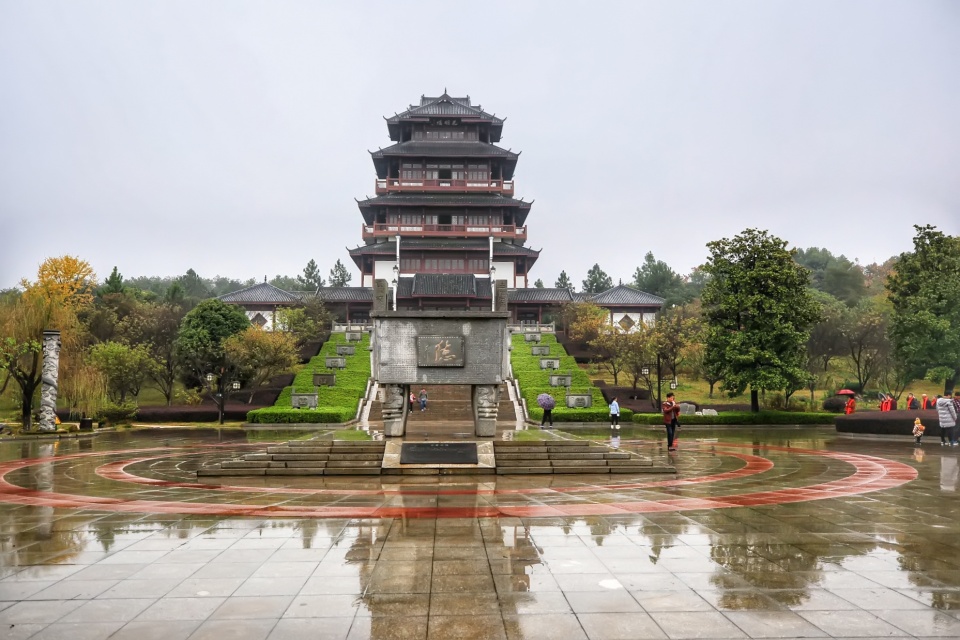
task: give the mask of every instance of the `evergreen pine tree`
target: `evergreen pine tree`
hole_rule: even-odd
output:
[[[534,285],[535,288],[544,288],[544,284],[542,280],[538,278],[535,282]]]
[[[563,288],[567,289],[572,292],[576,291],[575,290],[574,286],[564,269],[556,281],[554,286],[557,288]]]
[[[350,273],[340,260],[338,259],[333,267],[330,271],[329,280],[329,287],[346,287],[352,279],[352,275]]]
[[[325,282],[321,275],[318,267],[314,259],[310,259],[303,271],[303,276],[298,275],[297,280],[300,285],[306,289],[311,290],[316,290],[325,286]]]
[[[597,263],[588,272],[587,277],[582,283],[584,292],[589,293],[599,293],[611,288],[613,284],[612,278],[601,269]]]

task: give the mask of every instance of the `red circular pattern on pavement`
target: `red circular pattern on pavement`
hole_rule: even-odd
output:
[[[909,465],[887,459],[860,454],[764,446],[766,450],[837,460],[851,466],[854,473],[841,479],[805,486],[705,497],[662,497],[612,502],[588,502],[579,497],[569,504],[552,500],[550,504],[481,504],[465,506],[394,506],[390,503],[398,497],[472,495],[493,497],[552,494],[560,498],[574,493],[599,492],[619,493],[637,489],[687,486],[721,482],[767,472],[775,467],[767,458],[728,450],[754,445],[711,443],[711,449],[720,449],[720,455],[738,458],[746,464],[736,470],[708,475],[633,483],[590,484],[567,487],[537,487],[513,489],[425,489],[421,486],[394,485],[375,490],[256,487],[179,482],[135,476],[124,469],[135,463],[198,453],[196,446],[180,450],[167,447],[103,453],[96,452],[10,461],[0,464],[0,502],[60,508],[94,509],[103,511],[233,516],[367,518],[412,517],[436,518],[491,517],[538,517],[616,515],[784,504],[850,496],[896,487],[917,478],[917,471]],[[369,498],[384,497],[386,504],[366,506],[329,506],[244,504],[133,499],[63,493],[25,488],[12,483],[5,477],[13,471],[44,463],[56,463],[95,456],[153,453],[161,451],[163,455],[139,456],[105,464],[95,469],[98,475],[112,481],[188,490],[330,496],[352,495]],[[203,449],[243,448],[236,445],[204,445]]]

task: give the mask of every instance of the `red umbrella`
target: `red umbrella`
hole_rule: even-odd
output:
[[[843,389],[836,392],[836,395],[846,395],[853,396],[857,395],[855,391],[847,389]]]

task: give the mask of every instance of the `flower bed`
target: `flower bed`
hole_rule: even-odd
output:
[[[513,374],[519,383],[522,396],[526,402],[530,419],[539,420],[543,417],[543,411],[537,403],[537,395],[544,393],[551,395],[556,401],[556,408],[551,412],[555,422],[605,422],[609,420],[609,409],[600,390],[592,385],[588,375],[579,368],[574,358],[568,355],[563,347],[552,334],[542,334],[540,345],[549,345],[551,352],[549,356],[531,355],[531,346],[537,343],[526,343],[523,334],[513,334],[512,339],[511,363],[513,370]],[[593,406],[589,408],[567,408],[565,398],[567,391],[564,387],[550,387],[550,375],[571,374],[572,385],[569,391],[573,394],[591,394]],[[540,357],[560,358],[560,370],[540,370]],[[626,409],[621,409],[621,419],[630,420],[633,413]]]
[[[365,391],[370,374],[369,334],[363,333],[360,342],[347,343],[345,333],[334,333],[318,352],[294,378],[292,384],[281,391],[274,406],[250,411],[247,415],[247,420],[252,423],[337,423],[349,421],[355,416],[358,403]],[[355,346],[355,355],[345,356],[346,368],[341,370],[329,369],[325,366],[325,358],[337,356],[337,346],[349,344]],[[295,391],[299,393],[312,393],[316,388],[318,395],[318,406],[317,410],[291,407],[291,394]],[[336,374],[336,385],[332,387],[313,387],[313,377],[315,373]]]

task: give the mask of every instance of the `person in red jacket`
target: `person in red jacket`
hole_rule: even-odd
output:
[[[668,446],[668,451],[676,451],[675,440],[676,430],[680,427],[678,419],[680,411],[680,406],[674,399],[674,393],[667,393],[666,399],[662,404],[663,419],[667,434]]]
[[[846,403],[844,413],[847,415],[853,414],[856,409],[856,402],[854,397],[850,396]]]
[[[934,403],[928,400],[927,394],[922,394],[921,399],[921,404],[920,409],[925,410],[932,409],[934,404]]]

